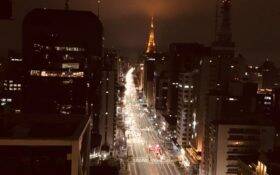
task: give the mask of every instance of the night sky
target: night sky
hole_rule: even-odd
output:
[[[105,47],[113,47],[120,50],[121,54],[127,56],[136,56],[144,49],[147,38],[148,29],[151,14],[154,13],[156,21],[156,34],[159,50],[166,51],[170,42],[200,42],[208,45],[213,41],[214,35],[214,28],[215,0],[103,0],[101,10],[101,18],[104,23],[105,31]],[[242,54],[247,58],[254,63],[258,63],[267,58],[276,61],[279,65],[280,61],[280,49],[279,45],[280,37],[280,0],[233,0],[233,39],[236,43],[237,47],[237,52]],[[1,44],[0,55],[5,55],[7,48],[17,49],[21,49],[21,25],[24,15],[30,10],[37,7],[60,8],[64,8],[64,1],[60,0],[13,0],[15,5],[14,21],[0,21],[0,32]],[[97,4],[95,0],[72,0],[70,4],[70,9],[97,11]]]

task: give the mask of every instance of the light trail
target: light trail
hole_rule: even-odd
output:
[[[125,90],[123,102],[124,106],[123,108],[124,114],[126,132],[125,133],[127,142],[128,152],[132,156],[131,161],[128,165],[128,169],[130,170],[130,174],[141,175],[151,174],[156,175],[160,175],[164,174],[169,175],[178,175],[180,174],[177,168],[174,163],[167,154],[163,153],[162,152],[162,156],[154,151],[149,151],[149,145],[163,145],[161,139],[157,135],[157,131],[152,126],[148,120],[148,113],[147,109],[142,106],[138,99],[138,93],[135,86],[133,72],[134,74],[135,69],[131,68],[127,73],[125,77],[126,82],[125,85]],[[166,152],[163,147],[159,147],[164,152]]]

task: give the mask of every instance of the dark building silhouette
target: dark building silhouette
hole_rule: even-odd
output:
[[[104,53],[102,68],[101,91],[101,104],[99,121],[98,130],[99,133],[102,137],[101,143],[100,147],[102,152],[106,153],[113,152],[113,147],[115,142],[116,130],[116,107],[118,99],[117,96],[117,77],[116,64],[118,60],[118,56],[116,50],[106,49]]]
[[[179,79],[179,73],[182,73],[194,71],[194,70],[199,68],[200,62],[203,58],[208,58],[211,52],[211,49],[200,44],[196,43],[174,43],[170,45],[170,49],[169,70],[169,81],[168,98],[167,107],[169,115],[173,116],[177,116],[176,115],[178,108],[178,103],[177,105],[178,97],[178,87],[179,83],[178,77]]]
[[[0,19],[11,19],[12,15],[12,0],[1,0],[0,5]]]
[[[23,24],[23,51],[24,63],[26,67],[26,83],[24,91],[25,96],[24,109],[25,113],[47,113],[74,114],[84,114],[91,109],[94,115],[98,115],[99,109],[99,97],[101,70],[100,64],[102,53],[102,43],[103,29],[102,24],[97,16],[90,12],[80,11],[57,10],[43,9],[34,9],[25,18]]]
[[[197,43],[174,43],[170,45],[169,73],[169,79],[168,96],[167,107],[169,118],[175,119],[175,123],[170,124],[176,126],[176,130],[177,142],[181,147],[187,150],[186,152],[191,152],[198,155],[193,157],[199,157],[201,152],[201,148],[199,146],[199,140],[201,140],[199,127],[198,126],[203,124],[200,120],[199,111],[198,109],[200,102],[199,94],[201,90],[200,85],[201,87],[200,79],[201,81],[201,71],[200,71],[203,61],[210,57],[211,52],[211,48]],[[199,161],[195,158],[192,162],[193,171],[197,172],[198,170]],[[203,79],[204,83],[208,79]]]
[[[1,64],[0,73],[0,110],[1,113],[5,112],[6,113],[21,113],[22,111],[23,105],[23,97],[24,75],[24,70],[22,60],[22,55],[16,51],[10,50],[8,53],[8,58],[4,60]]]
[[[270,61],[267,59],[260,67],[260,68],[262,75],[262,88],[265,89],[272,89],[278,86],[277,82],[278,78],[278,71],[275,65],[272,61]]]

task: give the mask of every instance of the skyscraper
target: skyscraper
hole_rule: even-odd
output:
[[[199,141],[198,146],[199,144],[202,151],[202,162],[200,168],[202,174],[206,173],[204,168],[205,162],[203,154],[207,151],[205,145],[209,141],[205,141],[206,134],[209,133],[208,127],[212,121],[207,118],[208,114],[207,110],[213,110],[209,108],[215,108],[215,106],[208,106],[212,103],[208,103],[208,96],[211,91],[215,91],[219,93],[224,94],[227,92],[231,78],[232,73],[231,71],[233,60],[235,56],[235,45],[232,39],[231,20],[231,16],[232,0],[217,0],[216,15],[215,39],[212,44],[211,53],[210,57],[206,57],[201,61],[200,76],[199,104],[198,117],[198,122],[201,124],[198,126],[199,134],[198,132]]]
[[[24,89],[25,99],[24,111],[28,113],[57,113],[66,115],[69,114],[84,114],[92,112],[96,115],[98,114],[100,102],[99,101],[100,79],[101,77],[100,64],[102,52],[102,24],[96,15],[90,12],[80,11],[57,10],[41,9],[34,9],[25,18],[23,24],[23,49],[24,63],[26,66],[26,88]]]
[[[101,151],[103,151],[107,153],[113,151],[114,141],[115,143],[116,121],[116,113],[117,91],[117,77],[116,64],[118,60],[116,51],[107,49],[104,53],[102,73],[101,86],[101,107],[98,128],[99,126],[99,133],[101,136]]]
[[[216,14],[216,18],[215,37],[215,41],[213,44],[213,45],[226,47],[234,47],[234,43],[232,41],[232,31],[231,26],[232,28],[231,21],[231,14],[232,0],[217,0]]]
[[[22,60],[22,55],[16,51],[10,50],[8,54],[8,58],[6,61],[2,62],[0,78],[0,98],[1,102],[0,109],[1,112],[16,113],[20,113],[22,110],[23,104],[23,92],[22,94],[24,83],[24,70]]]

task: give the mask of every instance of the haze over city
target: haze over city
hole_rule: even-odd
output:
[[[1,0],[0,5],[0,169],[1,175],[168,175],[280,175],[280,66],[279,33],[280,1],[248,0],[68,0]]]
[[[194,42],[202,42],[210,45],[214,38],[215,14],[215,4],[216,0],[174,0],[170,1],[166,0],[102,0],[100,13],[105,27],[105,43],[106,47],[114,47],[121,50],[122,55],[136,57],[143,49],[146,41],[149,21],[151,14],[155,14],[157,26],[157,39],[160,50],[167,49],[170,42],[174,41],[181,42],[185,41]],[[235,1],[232,8],[233,22],[233,39],[237,45],[237,51],[253,62],[260,63],[265,57],[274,60],[279,64],[280,52],[278,46],[280,36],[279,32],[280,26],[279,22],[280,14],[279,10],[280,2],[276,0],[271,0],[268,2],[262,0],[246,1]],[[21,30],[20,25],[25,14],[31,9],[36,7],[59,8],[64,8],[64,0],[16,0],[14,13],[16,14],[15,21],[9,22],[0,22],[0,37],[4,40],[6,44],[0,46],[0,52],[5,54],[6,47],[20,49],[21,43],[20,39]],[[83,10],[90,10],[97,13],[97,2],[90,0],[72,0],[70,3],[70,9]]]

